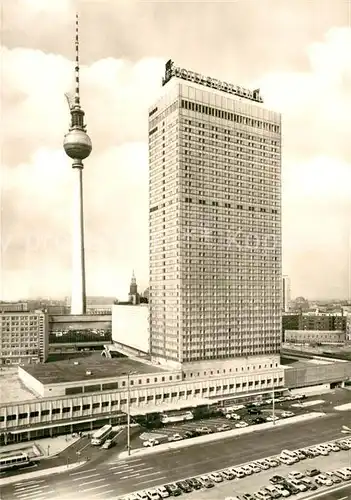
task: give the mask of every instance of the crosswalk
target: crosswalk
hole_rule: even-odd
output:
[[[72,471],[68,476],[62,477],[58,475],[54,477],[40,478],[16,483],[11,487],[11,491],[4,496],[4,500],[74,500],[78,497],[84,497],[90,500],[111,500],[116,498],[116,493],[124,487],[128,492],[132,483],[134,489],[143,489],[155,484],[162,484],[166,478],[162,465],[153,465],[149,462],[143,461],[143,457],[137,458],[132,457],[126,460],[120,460],[117,456],[106,463],[103,467]]]
[[[53,496],[56,492],[49,484],[45,484],[45,480],[33,480],[31,481],[21,482],[15,484],[14,498],[21,500],[43,500],[49,498],[56,498]]]

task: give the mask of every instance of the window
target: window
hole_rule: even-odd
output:
[[[75,406],[73,406],[73,412],[76,412],[81,410],[81,406],[79,405]]]
[[[44,416],[49,415],[50,411],[48,410],[42,410],[41,412],[41,416]]]
[[[20,419],[24,419],[28,417],[28,413],[20,413],[18,418]]]
[[[54,408],[53,410],[52,408],[52,412],[53,416],[54,414],[58,414],[62,411],[61,410],[60,408]]]
[[[34,412],[30,412],[30,417],[33,418],[38,417],[39,415],[39,411],[32,411]]]

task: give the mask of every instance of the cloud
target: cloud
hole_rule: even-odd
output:
[[[349,29],[331,29],[322,41],[307,46],[305,52],[310,65],[303,71],[268,71],[253,82],[260,85],[267,105],[283,112],[283,145],[284,269],[292,278],[293,294],[321,296],[329,294],[345,295],[347,290],[344,277],[347,273],[347,234],[350,226],[351,172],[349,143],[350,117],[348,110],[351,103],[350,74],[351,34]],[[69,115],[63,93],[73,88],[72,62],[60,55],[26,48],[2,48],[2,143],[2,231],[3,298],[9,298],[21,295],[69,295],[70,279],[70,230],[71,170],[69,161],[61,148],[63,137],[68,128]],[[85,162],[84,181],[88,293],[125,296],[133,267],[142,290],[148,283],[148,186],[147,109],[159,93],[165,59],[157,57],[142,57],[135,61],[127,58],[105,57],[82,67],[82,100],[89,132],[93,142],[93,153]],[[201,71],[201,67],[194,58],[190,67]],[[328,276],[324,271],[327,265],[330,270]]]

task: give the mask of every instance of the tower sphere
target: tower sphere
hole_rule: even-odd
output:
[[[69,133],[65,135],[63,145],[66,153],[70,158],[74,159],[83,160],[87,158],[90,154],[92,150],[92,144],[90,138],[87,133],[81,130],[77,129],[72,129]]]

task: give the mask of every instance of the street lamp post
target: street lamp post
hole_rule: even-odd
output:
[[[130,438],[130,376],[135,374],[137,372],[128,372],[127,375],[127,453],[129,457],[131,453]]]
[[[127,451],[129,457],[131,452],[130,447],[130,375],[128,372],[127,377]]]
[[[274,380],[274,376],[273,374],[272,383],[272,411],[273,425],[275,425],[275,393]]]

